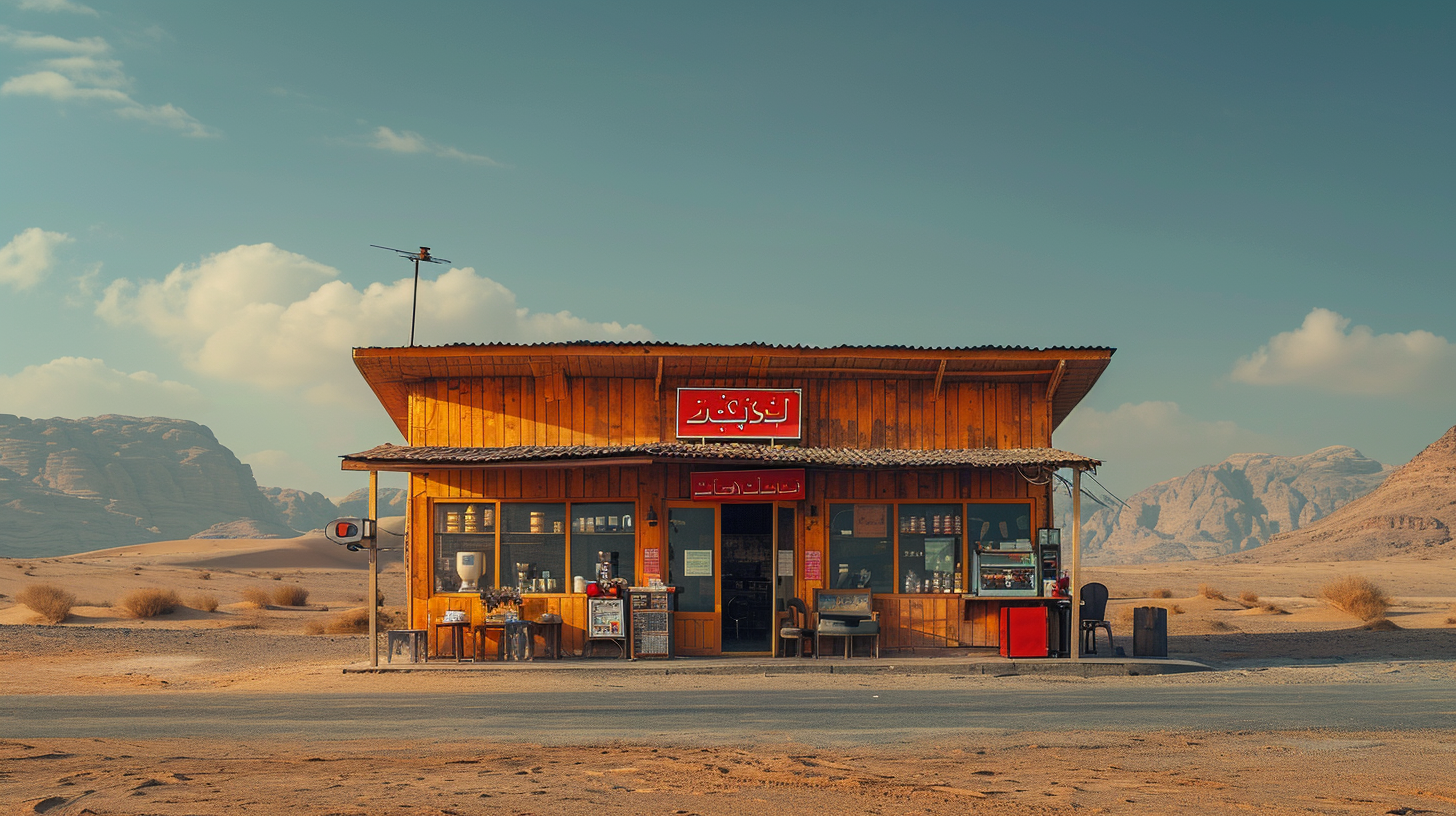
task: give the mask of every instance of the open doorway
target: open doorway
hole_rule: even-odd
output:
[[[721,647],[723,652],[771,652],[773,647],[773,589],[775,558],[773,504],[723,504],[721,510]]]

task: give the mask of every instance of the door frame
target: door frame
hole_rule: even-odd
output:
[[[684,612],[680,609],[674,613],[674,630],[675,652],[682,655],[697,656],[722,655],[721,632],[722,595],[721,588],[721,504],[717,503],[686,500],[667,500],[664,514],[668,528],[663,540],[664,548],[668,550],[666,561],[669,575],[673,565],[672,546],[671,514],[674,509],[704,509],[712,511],[714,520],[713,569],[714,604],[712,612]],[[694,631],[710,633],[710,647],[682,646],[687,639],[682,635]]]

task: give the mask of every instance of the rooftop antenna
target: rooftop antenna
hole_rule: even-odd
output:
[[[419,274],[419,265],[422,261],[427,263],[448,264],[452,262],[447,259],[437,258],[431,255],[429,247],[420,247],[417,253],[378,245],[369,245],[374,248],[379,248],[394,252],[398,255],[414,262],[414,289],[412,299],[410,339],[409,346],[414,347],[414,340]]]

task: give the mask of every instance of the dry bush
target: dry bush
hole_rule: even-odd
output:
[[[1151,591],[1148,597],[1158,599],[1164,599],[1173,597],[1171,590],[1164,588],[1159,588]]]
[[[77,601],[75,605],[79,607],[112,608],[113,603],[108,600],[85,599]]]
[[[1349,575],[1337,579],[1321,588],[1320,597],[1340,609],[1354,615],[1364,621],[1373,621],[1384,617],[1391,604],[1389,598],[1384,591],[1368,579],[1361,576]]]
[[[1227,597],[1218,589],[1208,584],[1201,584],[1197,594],[1204,598],[1214,600],[1227,600]]]
[[[57,586],[50,584],[29,584],[16,595],[16,601],[40,615],[46,622],[54,624],[63,622],[76,604],[75,595]]]
[[[274,588],[271,594],[272,601],[275,605],[286,606],[301,606],[307,603],[309,592],[306,588],[296,585],[283,585]]]
[[[200,571],[197,577],[201,580],[206,581],[211,579],[211,573],[207,571]]]
[[[255,609],[271,603],[269,590],[260,587],[247,587],[242,590],[241,595],[243,602],[252,605]]]
[[[326,633],[326,626],[323,622],[314,620],[307,623],[304,630],[306,635],[321,635]]]
[[[367,634],[369,630],[369,609],[364,607],[344,611],[322,624],[316,623],[310,624],[307,628],[308,634]],[[378,614],[377,631],[384,632],[392,623],[392,616],[381,609]]]
[[[1238,631],[1237,629],[1227,622],[1220,619],[1214,619],[1209,621],[1209,628],[1214,631]]]
[[[199,593],[194,595],[187,601],[186,605],[194,609],[205,612],[211,613],[216,611],[219,605],[219,601],[217,597],[213,595],[204,593]]]
[[[143,588],[129,593],[119,601],[119,605],[126,614],[134,618],[150,618],[163,614],[172,614],[181,603],[181,599],[173,589]]]
[[[1245,590],[1239,594],[1239,602],[1245,606],[1250,608],[1261,605],[1259,594],[1251,591]]]

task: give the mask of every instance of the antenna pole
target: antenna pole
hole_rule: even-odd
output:
[[[410,339],[409,346],[414,347],[417,300],[418,294],[419,270],[420,258],[414,257],[414,286],[412,300]]]

